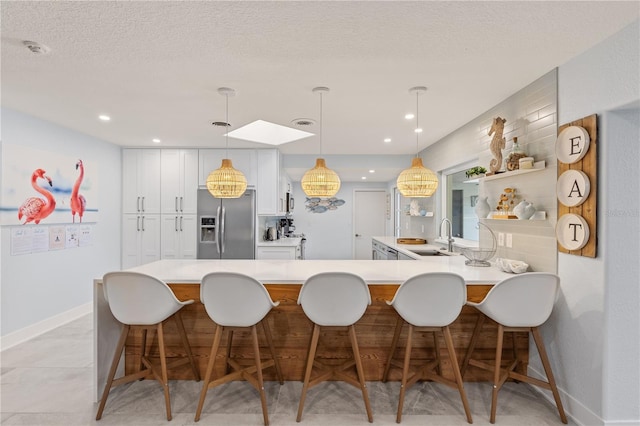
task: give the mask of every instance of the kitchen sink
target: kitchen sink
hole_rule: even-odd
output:
[[[410,250],[411,252],[420,256],[446,256],[457,255],[457,253],[448,252],[443,250]]]

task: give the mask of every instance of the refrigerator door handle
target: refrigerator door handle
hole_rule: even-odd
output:
[[[221,206],[218,206],[217,209],[216,218],[215,235],[216,247],[219,254],[220,254],[222,249],[220,244],[221,238],[221,230],[222,232],[220,218],[221,220]]]
[[[226,207],[222,206],[221,225],[221,234],[222,232],[221,241],[221,253],[224,253],[225,249],[225,221],[226,213],[225,208]]]

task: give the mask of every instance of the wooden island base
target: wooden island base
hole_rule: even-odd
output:
[[[267,288],[273,300],[280,301],[280,305],[272,310],[267,316],[285,381],[302,381],[312,326],[297,302],[301,285],[291,284],[266,284]],[[398,288],[397,284],[369,285],[372,303],[356,326],[356,331],[367,382],[381,380],[388,356],[397,316],[395,310],[386,304],[386,300],[391,300]],[[214,332],[214,324],[207,314],[199,299],[199,284],[169,284],[179,300],[193,299],[197,302],[182,309],[182,316],[191,346],[202,375],[206,370]],[[346,329],[330,330],[323,327],[317,356],[330,363],[332,359],[338,363],[351,357],[351,349]],[[477,313],[474,309],[464,306],[460,316],[450,327],[459,364],[463,359],[476,323]],[[510,364],[516,355],[522,363],[517,371],[525,374],[528,362],[528,333],[515,333],[514,337],[505,336],[503,355],[504,365]],[[487,321],[473,357],[491,363],[495,360],[496,328]],[[248,332],[236,331],[234,335],[231,356],[242,364],[254,362]],[[415,334],[412,359],[417,360],[434,358],[434,341],[431,333],[424,332]],[[140,366],[140,335],[133,335],[127,340],[125,368],[127,372],[134,372]],[[168,357],[182,356],[183,352],[174,322],[170,319],[165,326],[165,339]],[[467,299],[480,302],[490,289],[491,285],[467,285]],[[438,333],[438,346],[441,353],[444,376],[454,380],[442,334]],[[491,373],[469,366],[464,381],[492,381]],[[169,379],[193,380],[192,373],[187,365],[169,372]],[[222,344],[217,356],[221,362],[217,363],[216,374],[223,375],[225,350]],[[259,329],[262,359],[270,357],[262,331]],[[407,335],[403,333],[396,356],[402,358]],[[393,368],[389,380],[400,380],[400,369]],[[155,336],[151,353],[158,363],[157,340]],[[265,372],[265,380],[275,380],[275,372],[268,368]],[[226,330],[222,342],[226,342],[227,334]],[[518,350],[513,348],[514,339]]]

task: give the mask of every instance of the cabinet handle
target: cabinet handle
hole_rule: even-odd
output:
[[[363,235],[359,234],[355,234],[355,237],[360,237]]]
[[[183,230],[183,218],[184,217],[180,216],[180,232],[184,231]]]
[[[181,195],[180,200],[180,212],[183,212],[183,198]]]
[[[137,216],[137,231],[140,231],[141,230],[140,225],[140,216]]]
[[[145,229],[145,218],[146,217],[142,216],[142,229],[141,229],[144,233]]]
[[[178,198],[176,195],[175,200],[175,204],[174,202],[175,207],[174,208],[177,213],[178,211]]]
[[[140,198],[139,196],[137,197],[136,208],[137,212],[140,212]]]
[[[146,211],[145,210],[144,201],[145,201],[145,197],[143,195],[142,200],[142,212]],[[144,219],[143,217],[143,221],[144,223]]]
[[[178,232],[178,219],[177,215],[174,219],[174,227],[176,232]]]

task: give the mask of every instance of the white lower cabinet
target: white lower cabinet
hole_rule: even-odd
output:
[[[197,215],[162,215],[161,222],[161,259],[197,259]]]
[[[160,245],[161,241],[160,222],[160,215],[147,215],[125,214],[123,220],[122,253],[122,268],[125,269],[160,260]]]
[[[287,246],[269,247],[257,246],[256,259],[285,259],[294,260],[299,258],[300,254],[300,245],[296,246]]]

